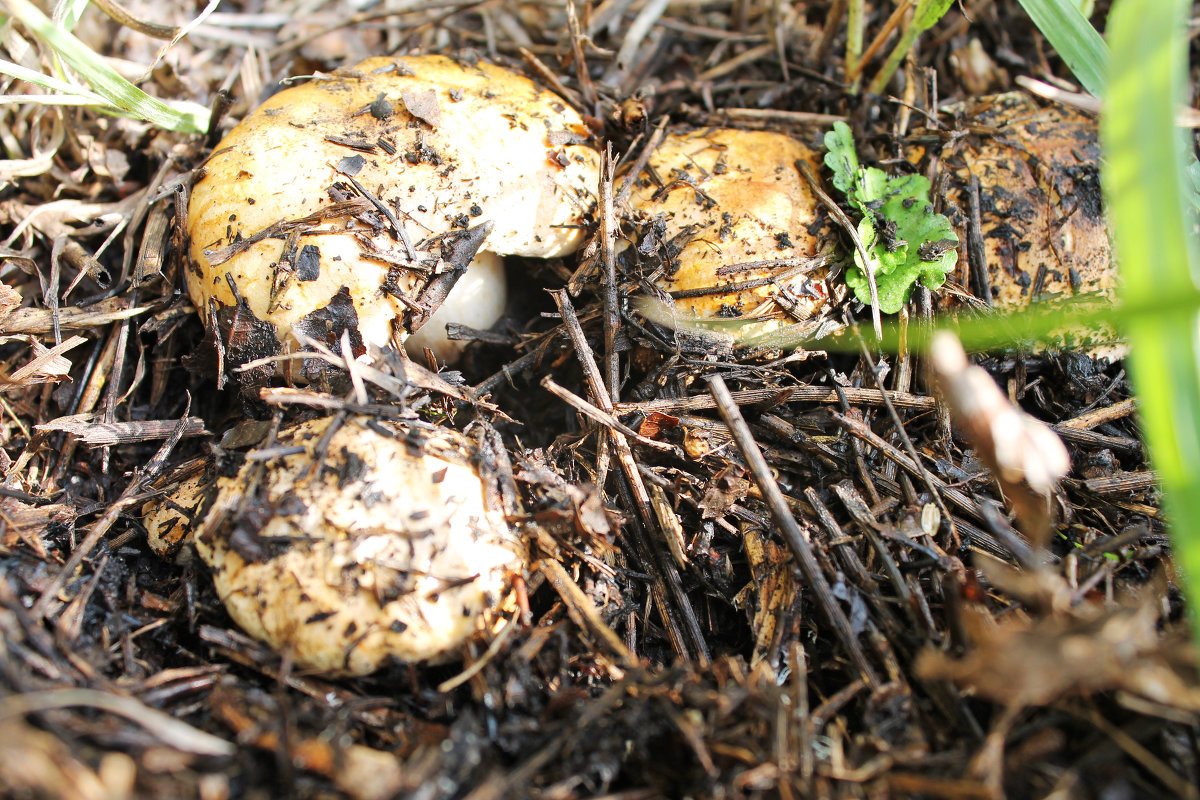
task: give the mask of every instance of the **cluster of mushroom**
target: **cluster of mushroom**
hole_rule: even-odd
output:
[[[462,348],[444,335],[447,321],[487,329],[505,309],[503,256],[559,258],[579,247],[598,192],[599,156],[578,113],[522,76],[493,65],[425,56],[371,60],[274,95],[228,134],[205,165],[190,200],[188,291],[219,347],[225,368],[302,350],[313,339],[351,358],[369,357],[372,348],[398,347],[451,362]],[[526,558],[518,537],[488,502],[487,480],[463,437],[402,423],[352,418],[339,426],[327,419],[291,425],[226,478],[196,477],[146,517],[152,545],[172,553],[192,523],[198,523],[195,550],[212,569],[218,591],[236,623],[307,668],[353,674],[372,672],[392,658],[420,662],[447,659],[489,621],[489,613]],[[795,161],[817,162],[810,150],[782,135],[713,130],[665,138],[633,192],[633,208],[656,220],[669,254],[653,276],[664,290],[678,295],[681,312],[701,316],[748,315],[763,322],[811,312],[828,298],[820,283],[789,265],[813,254],[814,198],[796,174]],[[279,370],[285,380],[311,380],[317,363],[279,358]]]

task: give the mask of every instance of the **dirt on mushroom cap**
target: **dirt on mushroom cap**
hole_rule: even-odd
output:
[[[659,186],[644,172],[634,188],[631,204],[649,217],[662,217],[662,239],[669,247],[665,273],[657,285],[675,295],[677,310],[703,318],[745,316],[785,321],[792,317],[783,308],[791,306],[795,318],[809,317],[829,299],[818,271],[796,271],[795,261],[816,256],[817,238],[811,231],[817,217],[816,199],[795,164],[806,161],[817,175],[819,160],[812,150],[788,136],[768,132],[725,129],[708,129],[687,134],[669,135],[651,157],[648,166],[664,185]],[[794,299],[780,297],[782,288]]]
[[[391,322],[408,307],[393,295],[416,293],[441,254],[436,237],[488,221],[494,223],[482,249],[504,255],[555,257],[572,251],[582,239],[581,223],[594,199],[599,154],[584,144],[587,132],[580,117],[564,101],[514,72],[483,62],[471,65],[438,55],[397,59],[376,58],[275,94],[225,137],[211,157],[192,194],[189,210],[191,268],[187,276],[188,291],[205,318],[210,297],[226,308],[236,303],[226,272],[256,318],[271,322],[285,342],[292,326],[329,303],[345,286],[353,303],[351,320],[337,323],[355,327],[364,343],[385,344],[391,339]],[[357,202],[331,213],[336,197]],[[398,231],[374,201],[385,207],[404,232]]]
[[[231,616],[247,633],[292,656],[301,667],[342,674],[365,675],[392,661],[438,661],[448,659],[493,616],[512,576],[522,570],[525,550],[499,510],[488,507],[484,482],[471,460],[472,449],[463,437],[445,429],[418,428],[366,418],[350,418],[330,436],[321,458],[316,451],[335,419],[328,417],[293,426],[280,432],[278,446],[303,448],[301,452],[262,464],[248,461],[235,476],[219,479],[215,503],[195,537],[197,552],[212,570],[216,587]],[[242,499],[257,467],[262,467],[258,494]]]
[[[1095,292],[1111,297],[1117,285],[1099,181],[1100,153],[1095,120],[1084,113],[1059,106],[1042,106],[1026,94],[1014,92],[981,98],[966,105],[964,115],[980,134],[965,140],[960,154],[945,155],[943,164],[953,172],[949,195],[955,204],[948,210],[963,242],[967,242],[970,175],[979,179],[983,242],[994,303],[1002,308],[1019,308],[1041,300]]]
[[[1119,283],[1100,186],[1100,148],[1096,120],[1084,112],[1052,104],[1044,106],[1025,92],[1011,92],[974,99],[957,108],[973,133],[952,149],[944,148],[941,161],[946,175],[946,212],[963,244],[959,269],[977,296],[989,291],[991,304],[999,310],[1023,309],[1034,303],[1055,304],[1080,301],[1114,302]],[[1093,357],[1122,358],[1126,350],[1110,326],[1065,328],[1056,335],[1067,345],[1087,347]],[[980,225],[976,237],[971,217],[971,177],[978,179]],[[967,272],[973,262],[986,264],[988,286],[980,288]],[[910,160],[917,161],[925,152],[919,146],[908,151]]]

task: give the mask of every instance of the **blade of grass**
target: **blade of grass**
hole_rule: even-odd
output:
[[[1195,293],[1198,262],[1184,216],[1185,147],[1174,124],[1175,110],[1185,97],[1188,0],[1161,0],[1153,3],[1119,0],[1112,7],[1107,28],[1111,57],[1111,72],[1100,129],[1106,160],[1102,175],[1127,298],[1131,303],[1146,304],[1181,293]],[[1126,327],[1131,346],[1130,373],[1141,400],[1141,417],[1154,468],[1158,472],[1171,525],[1173,553],[1190,609],[1194,632],[1200,640],[1200,480],[1200,357],[1197,310],[1168,308],[1156,317],[1133,320]]]
[[[52,15],[53,22],[66,31],[72,31],[86,9],[90,4],[90,0],[59,0],[55,4]]]
[[[203,133],[206,129],[209,111],[198,104],[184,104],[177,108],[147,94],[123,78],[102,58],[71,34],[58,26],[27,0],[4,0],[5,8],[34,35],[51,48],[90,84],[95,93],[101,95],[112,108],[148,121],[162,128],[189,133]]]
[[[1065,329],[1094,329],[1102,325],[1116,326],[1123,330],[1134,324],[1152,322],[1165,313],[1189,314],[1200,311],[1200,290],[1193,288],[1139,302],[1127,302],[1115,306],[1107,299],[1086,297],[1050,308],[1042,304],[1018,311],[1003,313],[944,315],[938,317],[935,325],[928,329],[910,326],[904,332],[894,319],[884,323],[881,337],[874,343],[882,352],[897,353],[901,348],[924,349],[938,330],[952,330],[968,350],[973,352],[1031,346],[1037,344],[1053,347],[1067,347],[1060,333]],[[814,336],[812,323],[784,327],[767,334],[751,335],[744,333],[762,321],[753,319],[704,319],[683,315],[655,300],[644,297],[633,300],[638,312],[654,323],[698,335],[710,334],[720,337],[733,337],[735,345],[858,353],[859,347],[854,329],[869,340],[874,338],[872,323],[865,321],[827,336]]]
[[[847,75],[854,75],[851,90],[852,94],[856,93],[860,82],[859,73],[863,42],[863,33],[865,21],[864,0],[849,0],[846,22],[847,28],[847,35],[845,59],[845,66]]]
[[[1019,0],[1024,9],[1086,90],[1099,98],[1104,95],[1106,80],[1109,73],[1109,54],[1105,41],[1083,15],[1073,0]]]
[[[883,67],[869,85],[868,93],[881,94],[920,34],[927,30],[939,21],[949,8],[954,0],[918,0],[912,20],[904,30],[899,41],[890,54]]]
[[[59,92],[72,100],[71,104],[102,105],[106,103],[105,99],[99,95],[83,88],[54,77],[24,67],[18,64],[5,60],[0,60],[0,74],[4,74],[19,80],[36,85],[55,92]],[[37,102],[56,103],[56,97],[38,97]],[[0,102],[8,103],[11,96],[0,97]]]

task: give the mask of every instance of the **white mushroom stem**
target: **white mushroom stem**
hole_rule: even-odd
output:
[[[481,330],[489,329],[502,315],[506,301],[506,281],[502,257],[490,252],[479,251],[465,272],[433,315],[418,331],[404,340],[405,349],[414,359],[423,359],[424,348],[430,349],[440,363],[449,364],[456,363],[469,341],[448,339],[446,325],[454,323]]]

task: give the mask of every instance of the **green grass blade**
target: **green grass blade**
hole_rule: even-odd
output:
[[[904,30],[898,43],[893,49],[884,65],[869,86],[868,93],[881,94],[920,34],[932,27],[942,18],[952,4],[954,0],[918,0],[910,23]]]
[[[63,96],[71,98],[73,104],[101,105],[105,104],[104,98],[83,88],[46,74],[32,70],[15,63],[5,60],[0,60],[0,73],[19,80],[36,85],[54,92],[59,92]],[[50,103],[56,102],[54,97],[45,97],[44,101]],[[0,98],[0,102],[4,102],[7,98]],[[38,98],[40,102],[44,98]]]
[[[1109,69],[1109,54],[1105,41],[1083,15],[1073,0],[1019,0],[1022,6],[1087,91],[1098,97],[1103,97]]]
[[[90,84],[95,93],[102,96],[112,108],[148,121],[162,128],[189,133],[203,133],[207,126],[208,111],[197,104],[187,104],[183,107],[174,107],[147,94],[123,78],[103,59],[71,34],[58,26],[27,0],[3,0],[7,10],[33,34],[50,47],[69,65]]]
[[[1185,221],[1183,132],[1175,126],[1175,110],[1184,99],[1187,69],[1187,16],[1192,4],[1187,0],[1119,0],[1112,6],[1107,29],[1113,63],[1100,131],[1106,159],[1102,174],[1126,295],[1131,304],[1146,305],[1181,294],[1196,294],[1197,260]],[[1141,401],[1143,429],[1164,493],[1164,504],[1170,520],[1174,556],[1189,603],[1194,629],[1200,639],[1200,478],[1200,358],[1197,310],[1167,306],[1157,316],[1134,319],[1126,326],[1131,348],[1129,369]]]
[[[1059,303],[1040,303],[1026,309],[1001,313],[978,313],[940,314],[931,328],[909,325],[902,329],[894,319],[884,323],[881,337],[876,342],[871,321],[857,323],[858,332],[882,352],[897,353],[903,349],[924,350],[937,330],[950,330],[958,336],[967,350],[977,352],[1043,345],[1053,348],[1079,346],[1062,340],[1063,329],[1095,329],[1105,326],[1124,331],[1135,325],[1152,323],[1164,315],[1186,315],[1200,313],[1200,289],[1186,288],[1139,302],[1124,302],[1115,306],[1108,297],[1083,296]],[[635,298],[635,306],[641,315],[658,324],[697,335],[709,333],[722,337],[731,337],[737,346],[756,346],[857,353],[860,347],[852,327],[823,337],[814,335],[812,322],[788,326],[764,335],[752,333],[762,321],[751,318],[700,318],[683,314],[650,297]]]
[[[55,4],[52,17],[56,25],[67,31],[72,31],[86,9],[90,4],[91,0],[59,0]]]

